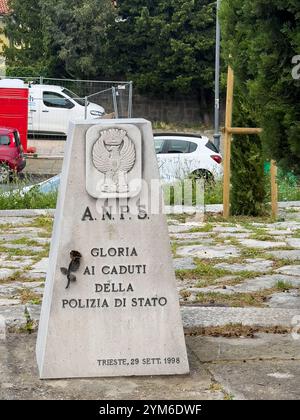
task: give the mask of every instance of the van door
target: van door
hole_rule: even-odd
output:
[[[42,107],[40,117],[40,131],[45,132],[57,133],[62,134],[67,134],[69,123],[73,118],[73,114],[72,110],[75,108],[75,104],[71,100],[60,93],[42,89]]]
[[[40,130],[40,122],[41,100],[41,89],[38,87],[33,87],[29,89],[29,109],[28,126],[28,130],[31,132],[36,132]]]

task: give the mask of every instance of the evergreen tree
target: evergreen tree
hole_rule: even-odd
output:
[[[299,106],[300,98],[300,73],[296,66],[298,60],[294,58],[300,53],[300,11],[299,0],[222,0],[222,10],[223,44],[225,57],[232,55],[231,62],[234,68],[239,88],[247,99],[244,105],[254,124],[262,127],[264,131],[261,137],[264,150],[269,158],[275,159],[280,166],[300,174],[300,110]]]
[[[34,72],[36,69],[40,69],[43,65],[45,57],[45,53],[43,45],[43,31],[42,24],[41,7],[39,2],[34,2],[31,0],[9,0],[8,3],[10,13],[4,17],[4,31],[6,36],[10,41],[10,45],[4,47],[4,55],[6,59],[6,64],[10,67],[16,67],[20,76],[29,69]]]
[[[133,80],[139,91],[155,93],[167,92],[198,93],[204,102],[212,97],[214,74],[215,17],[215,1],[209,0],[118,0],[118,18],[112,28],[111,37],[112,41],[111,60],[115,75],[123,76]]]

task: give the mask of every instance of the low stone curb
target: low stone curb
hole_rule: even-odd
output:
[[[0,210],[0,217],[27,217],[48,216],[54,216],[56,210],[52,209],[37,209],[33,210],[29,209],[25,209],[23,210]]]
[[[300,319],[300,309],[286,309],[266,308],[235,308],[213,307],[181,307],[181,312],[183,321],[183,325],[185,330],[201,328],[216,327],[222,327],[230,325],[241,325],[249,327],[270,327],[276,327],[293,328],[295,325],[295,318]],[[37,330],[40,314],[41,305],[16,305],[18,306],[0,307],[0,339],[5,339],[5,330],[9,331],[14,330],[23,329],[27,327],[29,321],[31,331]]]
[[[250,327],[287,327],[292,328],[294,318],[300,316],[300,309],[289,309],[267,308],[258,308],[206,307],[182,307],[182,313],[184,328],[215,327],[220,327],[232,324],[239,324]]]
[[[36,209],[34,210],[0,210],[0,217],[32,217],[36,216],[47,215],[54,216],[55,212],[55,209]],[[204,207],[206,212],[218,213],[223,211],[223,204],[217,204],[215,205],[205,205]],[[292,202],[278,202],[279,208],[283,209],[293,207],[300,207],[300,201],[296,201]],[[187,212],[191,212],[195,208],[187,207]],[[181,210],[183,208],[180,206]],[[184,211],[184,206],[183,209]]]

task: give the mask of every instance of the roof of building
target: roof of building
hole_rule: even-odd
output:
[[[8,0],[0,0],[0,15],[4,15],[8,13],[9,11],[8,4]]]

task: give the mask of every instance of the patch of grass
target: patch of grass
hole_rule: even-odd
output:
[[[202,279],[209,283],[214,280],[225,276],[230,274],[230,272],[225,270],[215,268],[211,264],[195,259],[197,267],[192,270],[177,270],[176,275],[180,280],[189,279],[193,279],[198,280]]]
[[[22,192],[22,186],[18,185],[16,190],[3,192],[0,192],[0,210],[23,209],[51,209],[56,208],[57,196],[57,192],[50,192],[46,194],[41,193],[36,189],[34,188],[28,192]]]
[[[223,388],[221,384],[217,383],[212,383],[209,388],[209,391],[214,392],[223,392]]]
[[[220,337],[231,338],[237,338],[241,337],[254,338],[258,333],[275,334],[287,334],[291,332],[292,328],[278,326],[264,327],[257,327],[245,326],[241,324],[233,324],[231,323],[223,326],[207,327],[194,327],[185,329],[185,335],[194,337],[201,336]]]
[[[253,229],[253,223],[271,224],[277,222],[272,219],[271,219],[269,215],[265,215],[267,216],[256,217],[248,216],[232,216],[228,219],[226,219],[226,223],[234,226],[238,224],[247,229]],[[205,216],[205,221],[209,223],[224,223],[225,221],[223,217],[222,213],[207,213]]]
[[[191,229],[187,232],[185,233],[207,233],[212,232],[214,227],[213,225],[208,223],[203,226],[201,226],[194,228]]]
[[[20,298],[22,304],[28,304],[37,305],[41,304],[42,299],[40,295],[36,293],[32,290],[28,288],[24,288],[19,294],[19,298]]]
[[[187,215],[185,214],[169,214],[171,215],[167,215],[167,219],[172,219],[177,221],[181,223],[185,223],[186,221]]]
[[[267,300],[267,296],[274,292],[273,288],[272,291],[268,290],[268,292],[239,293],[231,294],[225,294],[212,292],[210,293],[201,293],[197,294],[197,302],[206,305],[220,306],[239,307],[264,307],[264,304]]]
[[[225,400],[234,400],[235,396],[234,398],[234,395],[226,393],[225,392],[224,399]]]
[[[45,251],[47,255],[49,251],[47,250],[46,252],[45,248],[41,247],[41,251],[36,251],[32,250],[25,248],[27,249],[10,248],[6,248],[2,246],[0,246],[0,253],[4,253],[8,254],[8,257],[14,257],[18,256],[22,257],[33,257],[35,256],[40,258],[40,259],[44,257],[45,253]]]
[[[266,234],[260,234],[256,233],[251,235],[250,235],[249,239],[251,239],[261,241],[270,241],[274,242],[275,238],[273,236]]]
[[[276,285],[275,287],[279,290],[283,291],[287,291],[292,289],[294,288],[292,284],[289,282],[281,281],[277,281]]]
[[[35,247],[41,247],[41,243],[32,239],[29,239],[25,237],[19,239],[11,241],[12,244],[19,245],[23,245]]]
[[[33,221],[29,226],[32,227],[40,228],[44,229],[47,233],[51,233],[53,228],[53,223],[54,221],[52,217],[46,216],[40,216],[36,218]]]

